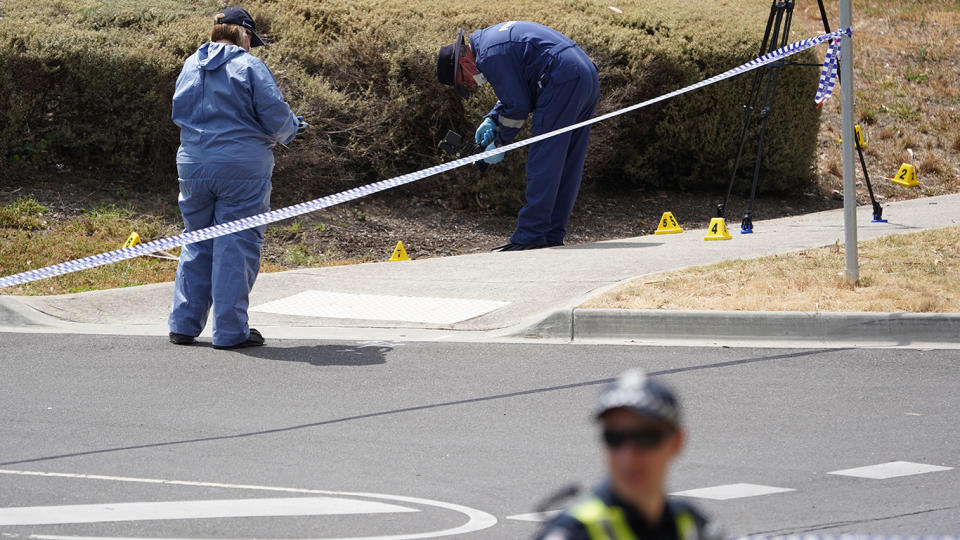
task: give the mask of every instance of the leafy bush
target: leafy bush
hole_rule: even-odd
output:
[[[432,165],[441,159],[435,145],[449,128],[468,135],[496,99],[488,87],[462,101],[434,80],[436,49],[454,39],[458,26],[467,31],[511,19],[536,20],[572,36],[601,68],[602,99],[597,113],[607,112],[651,98],[723,71],[757,56],[768,4],[765,0],[684,2],[677,0],[632,0],[615,13],[607,0],[525,0],[457,6],[438,0],[253,0],[243,3],[255,17],[270,47],[253,51],[271,67],[293,108],[311,121],[311,132],[288,148],[277,147],[276,191],[300,200]],[[0,11],[0,164],[8,166],[91,168],[110,174],[144,173],[144,183],[174,183],[178,131],[169,119],[172,90],[183,61],[206,39],[211,19],[224,3],[213,0],[6,0]],[[751,74],[593,126],[585,182],[608,189],[633,189],[644,186],[716,189],[728,181],[743,121],[742,109]],[[762,168],[766,189],[787,190],[810,180],[819,112],[811,104],[818,74],[814,68],[787,68],[782,75]],[[466,204],[481,193],[488,202],[513,209],[522,198],[524,151],[518,151],[482,178],[467,167],[410,189]],[[752,151],[748,150],[743,177],[752,170]],[[797,60],[812,61],[811,51]]]

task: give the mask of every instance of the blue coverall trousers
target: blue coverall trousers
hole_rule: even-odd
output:
[[[265,225],[213,239],[183,246],[176,275],[173,304],[169,319],[170,332],[196,337],[204,329],[212,303],[213,309],[213,345],[229,346],[244,342],[249,336],[248,316],[249,295],[259,272],[261,250]],[[272,185],[270,179],[180,179],[179,205],[187,232],[269,211],[269,204]]]
[[[531,145],[527,158],[525,199],[526,203],[519,212],[517,229],[510,239],[515,244],[538,246],[543,245],[562,245],[566,229],[580,187],[590,130],[589,126],[558,135]],[[534,107],[532,132],[534,136],[590,119],[594,114],[600,94],[597,70],[591,60],[577,48],[570,48],[562,54],[576,55],[581,67],[579,77],[557,84],[548,84],[542,89]]]

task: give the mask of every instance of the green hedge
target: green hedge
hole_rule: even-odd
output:
[[[682,2],[675,0],[632,0],[619,6],[623,14],[610,10],[611,0],[519,0],[509,3],[454,4],[438,0],[259,0],[246,2],[270,46],[254,51],[270,65],[295,111],[308,117],[313,130],[287,148],[279,148],[275,186],[292,197],[307,198],[438,163],[436,143],[449,128],[469,134],[496,99],[489,87],[462,101],[434,80],[436,49],[452,40],[458,27],[473,29],[507,20],[528,18],[556,28],[578,41],[600,67],[602,96],[598,114],[627,106],[716,74],[756,56],[769,8],[768,0]],[[184,59],[206,39],[211,17],[224,3],[210,0],[6,0],[0,7],[0,154],[4,167],[94,169],[105,175],[143,174],[144,182],[174,182],[178,131],[169,118],[173,85]],[[728,181],[743,119],[742,107],[753,75],[747,75],[594,126],[585,181],[609,189],[635,189],[642,186],[717,189]],[[789,190],[810,180],[819,114],[812,104],[818,72],[813,68],[788,68],[782,75],[762,169],[764,189]],[[514,208],[522,194],[522,150],[481,178],[472,170],[457,171],[415,189],[467,203],[481,194],[491,203]],[[808,35],[794,22],[794,40]],[[752,170],[752,151],[748,151],[744,171]],[[815,53],[807,52],[797,60],[812,62]]]

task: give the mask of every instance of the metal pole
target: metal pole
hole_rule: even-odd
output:
[[[846,277],[848,283],[855,284],[859,278],[856,212],[857,201],[856,196],[854,156],[855,138],[853,121],[854,89],[853,62],[853,46],[851,37],[843,35],[841,45],[840,76],[841,82],[842,144],[842,153],[844,196],[844,221],[845,233]],[[852,0],[840,0],[840,28],[852,28]]]

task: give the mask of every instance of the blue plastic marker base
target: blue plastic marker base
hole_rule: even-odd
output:
[[[740,233],[743,234],[753,234],[754,231],[751,229],[741,229]]]
[[[877,219],[875,218],[870,222],[875,223],[886,223],[889,221],[886,219]]]

